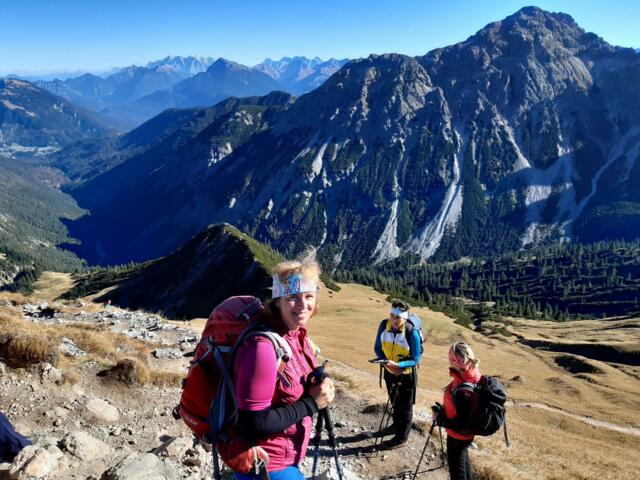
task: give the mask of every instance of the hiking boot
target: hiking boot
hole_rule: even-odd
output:
[[[391,439],[383,442],[382,441],[381,447],[382,449],[387,450],[393,450],[405,446],[407,442],[407,439],[400,439],[395,437]]]

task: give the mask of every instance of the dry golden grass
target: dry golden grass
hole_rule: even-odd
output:
[[[419,375],[420,381],[416,410],[426,411],[433,401],[441,401],[443,387],[449,382],[447,352],[453,340],[462,338],[471,344],[481,360],[483,373],[499,376],[508,386],[508,395],[518,403],[536,402],[578,415],[637,428],[640,424],[640,371],[639,367],[614,365],[591,359],[578,359],[599,373],[573,373],[556,362],[556,357],[567,354],[541,351],[516,343],[516,337],[489,338],[459,326],[442,314],[425,309],[414,309],[422,318],[427,338]],[[499,434],[489,438],[478,437],[479,450],[471,453],[479,478],[496,480],[507,479],[599,479],[640,478],[637,465],[640,460],[640,437],[593,426],[565,415],[535,408],[510,407],[508,416],[509,431],[513,446],[507,451]],[[384,296],[367,287],[355,285],[341,285],[341,292],[320,291],[321,313],[309,323],[309,331],[314,341],[321,347],[323,355],[331,358],[330,369],[351,376],[359,395],[371,396],[379,402],[386,399],[384,389],[378,388],[378,369],[366,361],[374,356],[373,345],[379,321],[387,316],[389,306]],[[638,349],[640,334],[634,327],[634,321],[553,323],[514,320],[514,331],[519,335],[578,342],[599,341],[615,342]],[[523,381],[510,381],[517,376],[521,376]]]
[[[176,387],[181,387],[182,381],[185,377],[186,373],[175,373],[157,370],[152,370],[150,373],[150,383],[157,386]]]
[[[38,298],[48,301],[52,301],[58,298],[73,287],[74,282],[70,274],[68,273],[45,271],[33,285],[34,290],[32,296]]]
[[[36,364],[46,362],[52,365],[57,365],[59,355],[58,348],[58,344],[47,337],[44,337],[22,333],[2,333],[0,336],[0,357],[9,365],[15,367],[26,367]]]
[[[23,316],[22,312],[18,309],[12,306],[0,306],[0,325],[16,325],[23,321]]]
[[[63,337],[69,338],[81,349],[88,352],[90,359],[109,365],[113,365],[119,360],[129,357],[134,356],[142,362],[146,361],[150,346],[144,342],[108,330],[102,326],[89,324],[65,324],[61,325],[36,323],[25,321],[22,316],[14,315],[15,311],[9,312],[8,307],[0,307],[0,312],[7,321],[0,321],[0,333],[13,335],[18,327],[21,334],[29,338],[46,339],[57,346]],[[27,349],[26,355],[34,354],[34,362],[37,357],[37,353],[42,347],[33,342],[21,341],[14,344]]]
[[[32,303],[36,300],[30,297],[27,297],[19,293],[9,292],[4,291],[0,293],[0,305],[7,304],[19,306],[24,305],[28,303]]]

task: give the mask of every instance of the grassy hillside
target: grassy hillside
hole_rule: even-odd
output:
[[[640,367],[606,362],[578,354],[570,354],[573,364],[586,365],[590,371],[578,371],[564,358],[569,354],[532,348],[519,342],[519,338],[546,338],[551,341],[579,344],[603,342],[616,348],[635,348],[634,359],[640,356],[640,322],[637,318],[613,323],[599,320],[560,323],[528,320],[514,320],[514,336],[506,338],[499,335],[487,337],[464,328],[445,315],[425,308],[415,308],[423,319],[426,336],[425,353],[421,362],[418,398],[415,406],[416,418],[425,418],[431,404],[442,399],[442,389],[449,381],[447,351],[452,342],[462,338],[470,343],[480,358],[482,372],[498,376],[506,384],[509,396],[515,403],[508,409],[508,426],[512,447],[507,450],[500,435],[475,438],[479,448],[471,450],[472,461],[476,467],[476,478],[496,480],[533,479],[601,479],[640,478],[636,466],[640,442],[640,425],[637,414],[640,409]],[[385,296],[370,288],[354,284],[341,284],[342,291],[321,290],[321,314],[310,322],[310,333],[338,377],[348,379],[353,393],[381,401],[385,400],[384,390],[378,387],[378,370],[366,361],[372,357],[375,334],[379,321],[388,315],[389,306]]]

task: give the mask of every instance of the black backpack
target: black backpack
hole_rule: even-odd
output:
[[[452,391],[452,396],[455,404],[458,396],[462,392],[470,401],[471,410],[468,414],[468,422],[465,428],[458,432],[465,434],[485,436],[494,435],[504,424],[505,443],[509,445],[506,426],[506,409],[505,405],[507,398],[506,389],[497,378],[483,375],[477,384],[466,382],[455,387]]]

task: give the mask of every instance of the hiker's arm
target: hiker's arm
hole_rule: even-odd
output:
[[[381,324],[377,331],[376,336],[374,347],[374,351],[377,358],[381,359],[385,359],[386,358],[382,349],[382,345],[380,336],[382,329],[382,324]]]
[[[452,398],[456,411],[456,415],[451,418],[447,418],[444,414],[442,417],[442,425],[447,428],[457,431],[465,431],[469,426],[470,422],[471,408],[472,407],[470,398],[462,392],[460,392]]]
[[[257,411],[253,411],[239,410],[239,424],[242,429],[252,435],[261,437],[270,435],[274,433],[280,432],[295,424],[307,416],[311,416],[318,411],[318,406],[311,396],[306,396],[295,403],[275,408],[269,408]]]
[[[398,363],[398,367],[401,369],[410,368],[417,366],[419,364],[421,356],[421,351],[420,338],[419,333],[415,330],[413,330],[409,340],[410,340],[410,357]]]

